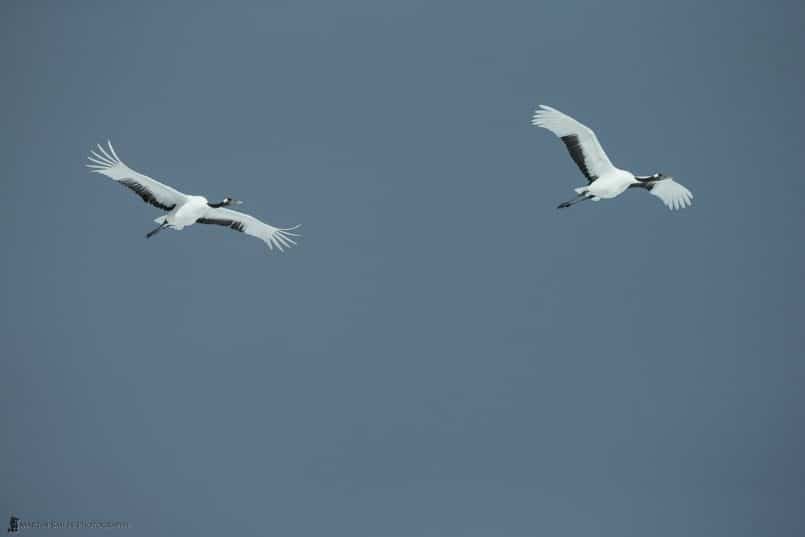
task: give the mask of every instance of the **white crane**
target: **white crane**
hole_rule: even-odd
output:
[[[549,130],[563,141],[573,159],[588,180],[588,185],[574,189],[578,196],[559,205],[558,208],[566,208],[588,199],[595,200],[615,198],[629,188],[641,188],[660,198],[669,209],[677,210],[691,205],[693,195],[687,188],[674,181],[672,177],[659,173],[648,176],[637,176],[629,172],[615,167],[605,153],[595,134],[591,129],[569,116],[548,106],[540,105],[533,115],[532,124]]]
[[[271,226],[249,215],[225,208],[225,207],[242,203],[227,196],[221,202],[211,203],[203,196],[186,195],[173,188],[133,170],[120,160],[110,142],[107,149],[98,144],[98,152],[92,151],[87,166],[91,171],[102,174],[131,189],[147,203],[168,212],[154,220],[160,225],[145,236],[149,238],[166,228],[180,230],[195,223],[220,225],[258,238],[264,241],[272,251],[275,247],[282,252],[284,247],[290,247],[297,243],[290,237],[299,236],[292,231],[300,226],[284,229]]]

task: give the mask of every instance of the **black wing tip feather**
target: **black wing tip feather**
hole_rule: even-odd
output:
[[[144,202],[166,211],[170,211],[175,208],[175,204],[168,206],[161,203],[158,200],[150,190],[135,180],[131,179],[119,179],[119,183],[135,192]]]
[[[108,174],[106,172],[113,168],[122,166],[125,170],[125,165],[117,155],[110,141],[107,141],[107,148],[97,143],[97,149],[90,150],[90,156],[88,157],[90,162],[87,166],[92,172]],[[165,211],[172,211],[177,205],[166,205],[160,202],[151,190],[141,183],[134,179],[125,177],[120,179],[112,177],[119,183],[135,192],[144,202]]]
[[[238,221],[226,219],[204,218],[200,218],[195,221],[198,223],[204,224],[219,225],[241,232],[245,232],[245,225]]]
[[[578,136],[574,135],[567,135],[560,138],[567,148],[572,158],[587,179],[590,184],[597,179],[597,176],[591,174],[586,164],[583,150],[579,141]]]

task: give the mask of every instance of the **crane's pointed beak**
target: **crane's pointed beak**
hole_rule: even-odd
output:
[[[239,200],[233,200],[232,199],[231,204],[235,205],[239,205],[243,204],[243,201]]]

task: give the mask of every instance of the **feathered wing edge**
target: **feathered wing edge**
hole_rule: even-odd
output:
[[[287,228],[277,228],[267,224],[263,224],[273,229],[268,235],[263,236],[262,234],[258,237],[266,243],[271,251],[276,247],[281,252],[285,251],[283,247],[290,248],[298,243],[291,237],[300,237],[300,234],[291,232],[301,227],[301,224]],[[248,231],[244,231],[249,235]]]
[[[590,183],[614,168],[612,163],[603,148],[594,131],[589,127],[568,115],[547,105],[539,105],[532,116],[531,124],[548,130],[561,139],[565,145],[571,157]]]
[[[690,190],[685,187],[671,178],[666,178],[653,183],[648,188],[649,192],[660,199],[670,210],[677,210],[688,207],[692,205],[693,195]]]
[[[274,228],[276,229],[272,235],[270,241],[266,241],[271,250],[271,244],[273,241],[275,245],[282,253],[283,249],[283,243],[287,249],[298,244],[290,237],[300,237],[301,234],[291,232],[300,228],[301,224],[287,228]]]
[[[88,159],[90,163],[85,165],[93,172],[104,175],[134,191],[143,201],[163,210],[168,211],[172,210],[177,204],[181,204],[186,198],[184,194],[175,189],[156,180],[131,169],[118,157],[110,141],[107,140],[108,149],[97,143],[97,150],[91,150]]]
[[[90,151],[90,156],[88,158],[92,164],[87,164],[86,166],[94,171],[100,172],[109,168],[111,168],[119,164],[123,164],[121,159],[116,154],[109,140],[107,140],[108,150],[99,144],[97,144],[97,153],[95,149]]]
[[[260,239],[268,245],[270,250],[278,249],[281,253],[286,248],[290,248],[297,244],[293,238],[302,235],[292,232],[302,226],[298,225],[287,228],[278,228],[264,222],[248,214],[225,208],[212,209],[204,218],[197,220],[198,223],[214,224],[221,225]]]

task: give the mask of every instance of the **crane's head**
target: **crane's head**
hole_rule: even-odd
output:
[[[232,198],[227,196],[220,202],[216,203],[212,203],[208,202],[208,206],[214,208],[218,208],[225,207],[231,205],[238,205],[242,203],[241,201]]]
[[[652,178],[655,180],[659,180],[663,179],[667,177],[666,174],[662,173],[663,172],[660,172],[653,174]]]

